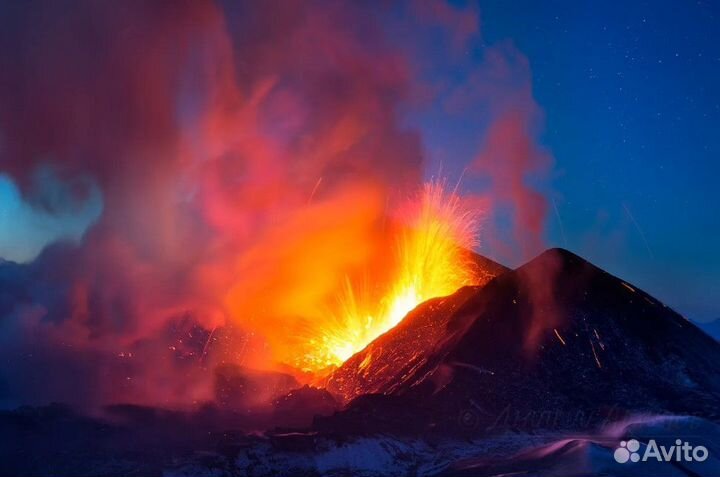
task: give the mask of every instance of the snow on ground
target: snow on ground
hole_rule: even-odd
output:
[[[588,476],[597,475],[623,477],[641,475],[653,475],[657,477],[698,476],[715,477],[720,475],[720,426],[702,419],[679,416],[639,416],[610,426],[592,435],[561,435],[557,433],[537,434],[510,433],[481,439],[406,439],[385,435],[350,438],[339,440],[309,434],[289,436],[291,443],[260,437],[254,442],[243,447],[231,458],[217,454],[199,456],[164,473],[165,477],[220,477],[232,475],[255,477],[285,475],[338,477],[342,476],[375,477],[412,475],[422,477],[438,476],[503,475],[518,472],[541,476]],[[620,464],[614,460],[613,453],[619,442],[631,438],[639,439],[643,451],[649,439],[655,439],[659,444],[669,446],[678,438],[708,447],[710,455],[707,461],[688,463],[642,462]]]

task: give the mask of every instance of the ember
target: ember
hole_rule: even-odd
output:
[[[436,181],[425,184],[421,193],[401,210],[402,227],[395,231],[392,238],[395,254],[391,262],[395,264],[389,280],[379,285],[380,299],[374,299],[375,293],[366,293],[362,286],[348,277],[337,304],[327,317],[316,320],[304,331],[309,334],[307,342],[312,345],[294,364],[305,370],[316,370],[340,364],[362,349],[373,340],[396,325],[419,304],[429,299],[451,294],[461,287],[478,283],[476,267],[468,253],[477,243],[477,231],[481,211],[467,207],[455,190],[448,191],[444,182]],[[375,283],[378,277],[370,277],[369,282]]]

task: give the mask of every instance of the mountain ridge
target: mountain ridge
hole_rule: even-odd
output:
[[[497,276],[482,287],[461,290],[440,302],[413,311],[414,315],[439,313],[430,307],[440,307],[443,332],[436,335],[430,351],[408,359],[408,365],[368,396],[357,397],[343,412],[317,421],[320,428],[387,429],[392,422],[398,432],[433,429],[468,430],[459,417],[470,411],[472,432],[480,432],[506,416],[530,416],[555,413],[561,415],[560,427],[567,427],[572,414],[582,414],[583,422],[569,425],[575,428],[592,426],[614,415],[642,412],[687,413],[717,420],[720,395],[720,345],[690,322],[642,290],[614,276],[565,249],[549,249],[515,270]],[[413,333],[402,326],[378,339],[370,346],[382,348],[400,333]],[[357,365],[360,357],[341,366],[337,374]],[[508,426],[528,424],[513,418],[500,424]]]

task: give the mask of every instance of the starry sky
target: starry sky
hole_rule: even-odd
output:
[[[720,221],[717,183],[720,171],[720,5],[707,2],[651,2],[626,5],[616,2],[594,3],[593,8],[578,2],[566,2],[551,10],[533,12],[531,23],[515,22],[489,4],[484,10],[499,19],[498,29],[506,27],[533,65],[537,98],[547,114],[547,143],[555,154],[557,176],[554,182],[558,215],[564,223],[566,238],[562,237],[559,221],[551,221],[550,238],[556,244],[564,243],[607,269],[638,284],[692,318],[700,320],[720,318]]]
[[[532,76],[532,93],[544,115],[544,129],[539,139],[554,159],[551,175],[541,187],[549,202],[544,245],[566,247],[607,270],[643,288],[692,319],[705,322],[720,317],[720,223],[718,191],[720,176],[720,3],[680,1],[633,2],[515,1],[510,9],[504,1],[481,1],[478,6],[482,44],[511,41],[528,59]],[[0,256],[20,261],[31,260],[45,244],[63,236],[78,239],[102,212],[102,202],[98,197],[83,209],[52,216],[24,203],[14,183],[4,176],[0,178]],[[408,117],[407,124],[420,128],[433,170],[439,164],[456,175],[477,148],[477,132],[432,111]],[[482,61],[482,45],[467,48],[465,60],[456,75]],[[481,249],[483,253],[499,258],[492,249]],[[448,139],[454,144],[448,155]]]
[[[548,245],[567,247],[605,269],[640,286],[690,318],[703,322],[720,317],[720,223],[718,185],[720,178],[720,4],[709,2],[628,2],[518,1],[510,8],[502,1],[480,1],[480,27],[484,42],[491,43],[510,39],[530,62],[534,97],[546,115],[541,140],[555,158],[547,194],[549,200],[546,237]],[[437,122],[427,123],[425,128],[430,148],[446,134]]]

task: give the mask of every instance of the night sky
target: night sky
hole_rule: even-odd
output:
[[[547,224],[547,244],[569,248],[607,270],[637,284],[690,318],[702,321],[720,318],[720,223],[718,189],[720,165],[720,5],[712,2],[515,2],[510,9],[507,2],[480,2],[480,28],[486,44],[510,39],[530,62],[534,95],[545,115],[545,131],[540,138],[555,158],[547,194],[551,201]],[[442,129],[442,121],[428,122],[425,127],[430,149],[439,148],[449,132]],[[467,147],[472,147],[473,138],[465,138]]]
[[[433,67],[423,70],[430,80],[461,83],[470,71],[484,61],[485,46],[511,42],[528,60],[532,78],[532,93],[544,116],[539,140],[554,159],[548,176],[537,183],[548,199],[545,246],[563,246],[644,289],[691,318],[704,322],[720,316],[720,220],[717,210],[720,169],[720,5],[709,2],[512,2],[481,2],[478,7],[480,31],[451,62],[433,43],[431,34],[423,39],[405,37],[393,19],[388,20],[388,36],[397,43],[426,42],[426,55]],[[43,213],[23,202],[14,183],[5,177],[0,180],[0,256],[17,261],[31,260],[44,244],[59,237],[78,237],[101,214],[102,198],[94,197],[83,209],[68,215]],[[420,128],[429,159],[426,175],[433,176],[439,169],[457,179],[482,140],[483,116],[450,117],[436,104],[421,111],[407,111],[406,125]],[[515,267],[528,257],[509,257],[486,243],[479,251]],[[463,183],[467,191],[479,186],[470,179]]]

